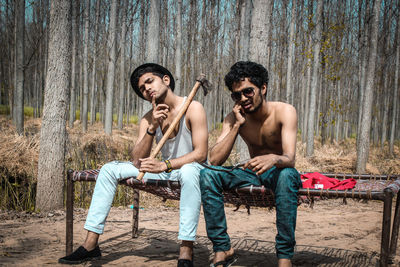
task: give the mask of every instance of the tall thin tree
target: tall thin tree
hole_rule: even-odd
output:
[[[126,30],[127,26],[126,22],[127,4],[128,4],[126,0],[125,0],[120,4],[122,5],[121,12],[121,21],[122,27],[121,25],[120,47],[120,77],[119,92],[118,115],[118,128],[121,129],[123,128],[123,113],[124,109],[125,87],[125,50],[126,42],[125,44],[126,36]]]
[[[117,0],[112,0],[111,2],[110,19],[107,46],[109,50],[108,70],[107,73],[106,92],[105,125],[105,133],[109,135],[112,135],[113,110],[114,83],[116,62],[116,34],[117,26],[116,28],[117,20]]]
[[[393,97],[391,125],[390,129],[389,148],[389,152],[392,156],[393,154],[394,148],[394,144],[396,128],[396,122],[398,118],[398,98],[399,89],[399,84],[400,54],[400,44],[399,40],[400,36],[400,19],[399,17],[397,21],[396,42],[396,54],[395,73],[393,91]],[[400,4],[397,6],[400,7]]]
[[[91,72],[92,78],[91,86],[90,99],[90,124],[94,124],[96,120],[96,110],[97,86],[96,76],[97,62],[97,51],[98,51],[97,47],[97,43],[99,31],[99,27],[98,27],[100,20],[100,0],[96,1],[96,12],[95,10],[96,18],[94,33],[93,50],[92,74]]]
[[[182,0],[178,0],[177,3],[177,26],[176,47],[175,68],[175,82],[176,88],[175,90],[178,95],[182,94],[181,93],[182,69]]]
[[[371,116],[373,97],[374,86],[375,80],[375,72],[377,60],[377,56],[378,34],[380,11],[381,5],[381,0],[374,0],[374,5],[373,12],[371,20],[372,21],[370,38],[370,42],[371,46],[369,50],[366,84],[363,101],[363,112],[361,122],[361,127],[360,136],[356,137],[360,139],[357,143],[357,163],[356,165],[357,173],[361,173],[365,172],[366,166],[368,160],[369,152],[370,136]]]
[[[150,2],[149,19],[149,23],[147,29],[146,48],[146,52],[145,61],[153,63],[159,63],[159,44],[160,38],[159,34],[160,28],[160,10],[161,4],[160,0],[151,0]],[[142,110],[141,108],[142,113],[140,117],[146,112],[151,109],[151,104],[146,101],[142,101]]]
[[[63,0],[51,0],[50,15],[48,57],[48,69],[46,79],[45,95],[43,117],[41,129],[39,158],[38,165],[38,178],[36,198],[36,210],[45,211],[63,208],[63,185],[65,169],[65,154],[67,134],[66,128],[68,101],[68,95],[71,73],[71,13],[71,2]]]
[[[317,11],[315,21],[316,28],[315,31],[315,39],[313,55],[314,57],[312,76],[311,86],[310,91],[310,98],[308,116],[308,121],[307,125],[308,129],[307,131],[306,152],[306,156],[309,157],[313,156],[314,152],[314,130],[316,106],[316,100],[317,88],[319,84],[320,55],[321,46],[322,28],[323,1],[318,1],[317,7]]]
[[[72,0],[72,25],[71,23],[72,31],[72,47],[71,52],[72,56],[71,69],[71,79],[70,96],[69,119],[69,128],[73,128],[76,117],[76,99],[77,85],[76,81],[77,67],[77,49],[78,25],[77,21],[79,12],[79,5],[78,0]]]
[[[248,60],[249,58],[250,33],[251,25],[252,0],[242,0],[241,10],[241,14],[240,25],[241,23],[240,31],[239,58],[241,60]]]
[[[295,31],[296,9],[296,0],[292,0],[291,17],[289,34],[288,59],[287,66],[286,87],[286,101],[291,104],[293,104],[293,80],[292,76],[293,64],[294,57],[295,43]]]
[[[82,131],[85,132],[87,131],[88,117],[88,107],[89,85],[89,76],[88,72],[89,68],[88,63],[89,36],[90,16],[90,0],[85,0],[86,2],[84,13],[84,39],[83,50],[84,48],[83,57],[83,90],[82,111],[81,117],[82,127]]]
[[[25,0],[16,0],[15,3],[15,77],[15,88],[13,108],[13,120],[18,134],[23,134],[24,126],[24,57],[25,21]]]

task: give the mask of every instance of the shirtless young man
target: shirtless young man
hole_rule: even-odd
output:
[[[152,103],[153,107],[140,121],[138,138],[131,155],[133,162],[124,162],[116,161],[105,164],[101,169],[97,180],[88,214],[84,228],[88,231],[84,244],[71,254],[59,259],[59,263],[70,264],[75,264],[102,256],[98,244],[99,235],[103,233],[105,221],[110,210],[116,189],[119,180],[138,175],[139,171],[146,172],[143,179],[160,179],[177,180],[181,183],[180,219],[178,239],[182,240],[178,262],[178,266],[187,267],[193,266],[193,243],[195,239],[201,203],[201,196],[199,184],[199,175],[202,167],[199,163],[206,161],[208,146],[208,134],[205,110],[199,102],[194,101],[190,104],[186,113],[161,150],[162,154],[162,161],[155,159],[149,158],[154,138],[159,142],[185,102],[185,98],[174,94],[174,78],[168,70],[158,64],[148,63],[142,65],[135,69],[131,76],[131,84],[138,96]]]
[[[222,165],[230,154],[238,133],[247,145],[251,159],[246,162],[242,168],[233,169],[222,167],[212,167],[219,169],[231,170],[230,172],[207,169],[202,169],[200,182],[205,220],[208,237],[212,241],[215,254],[213,262],[214,266],[230,266],[236,259],[228,236],[222,191],[251,185],[263,185],[273,190],[276,201],[276,223],[278,232],[276,238],[276,250],[279,266],[291,266],[291,259],[294,253],[295,239],[295,230],[297,211],[297,191],[302,187],[299,173],[294,169],[295,163],[296,138],[297,130],[297,117],[295,108],[287,103],[266,101],[268,78],[268,72],[262,65],[252,62],[238,62],[231,67],[230,71],[225,77],[225,82],[230,91],[235,104],[231,113],[227,115],[223,123],[222,132],[215,145],[210,152],[209,160],[212,165]]]

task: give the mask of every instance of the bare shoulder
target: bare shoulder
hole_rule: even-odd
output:
[[[296,110],[294,106],[290,104],[282,102],[269,102],[273,111],[275,119],[279,122],[282,123],[287,123],[291,124],[291,122],[298,124],[297,123],[297,114]]]
[[[270,102],[271,105],[277,116],[285,116],[292,115],[296,116],[296,110],[294,106],[290,104],[282,102]]]
[[[199,118],[207,116],[206,115],[205,110],[203,106],[200,102],[196,101],[192,101],[189,106],[186,113],[186,116],[188,120],[196,120],[196,122]]]
[[[200,109],[204,110],[204,108],[202,104],[200,102],[196,101],[192,101],[189,106],[188,110],[200,110],[198,109],[202,110]]]
[[[205,110],[203,106],[200,102],[196,101],[192,101],[189,106],[187,111],[187,115],[196,117],[198,115],[202,115],[200,114],[205,113]]]

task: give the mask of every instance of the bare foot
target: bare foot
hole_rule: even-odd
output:
[[[183,240],[181,244],[180,249],[179,259],[181,259],[194,260],[192,259],[193,255],[193,241],[185,241]]]
[[[278,266],[281,267],[290,267],[292,266],[291,261],[290,259],[279,259],[278,262]]]
[[[233,254],[234,256],[234,252],[233,248],[229,248],[231,249],[227,251],[221,251],[215,252],[214,261],[213,259],[213,264],[217,263],[218,262],[223,261],[227,258],[232,256]]]

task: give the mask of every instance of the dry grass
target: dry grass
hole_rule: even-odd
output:
[[[138,130],[138,125],[130,125],[121,130],[114,129],[112,136],[108,136],[104,133],[102,124],[89,125],[87,133],[83,133],[80,124],[76,122],[73,129],[68,129],[68,138],[66,162],[66,168],[78,169],[99,168],[105,163],[114,160],[129,160],[130,152],[136,141]],[[38,157],[39,153],[40,119],[29,119],[25,121],[25,136],[17,135],[11,122],[3,116],[0,120],[0,183],[1,197],[4,193],[7,184],[22,188],[26,186],[34,187],[36,179]],[[322,145],[319,141],[315,142],[314,157],[308,158],[304,157],[306,146],[299,140],[297,144],[296,168],[302,172],[355,173],[356,151],[356,146],[354,138],[337,143]],[[376,174],[400,174],[400,162],[397,158],[400,152],[397,144],[394,157],[387,154],[388,148],[371,147],[367,169],[367,173]],[[93,184],[81,183],[76,183],[76,204],[82,207],[88,207],[93,188]],[[121,186],[118,190],[114,201],[115,205],[130,205],[132,190]],[[141,206],[156,206],[162,203],[160,199],[149,194],[141,193]],[[210,148],[214,144],[220,131],[216,130],[210,133]],[[234,150],[227,164],[237,163],[239,156]],[[173,201],[168,201],[163,205],[172,206],[178,205]],[[0,208],[10,207],[0,201]],[[16,200],[15,205],[27,207]],[[31,187],[27,192],[32,195],[33,190]],[[11,192],[18,199],[18,194]]]

